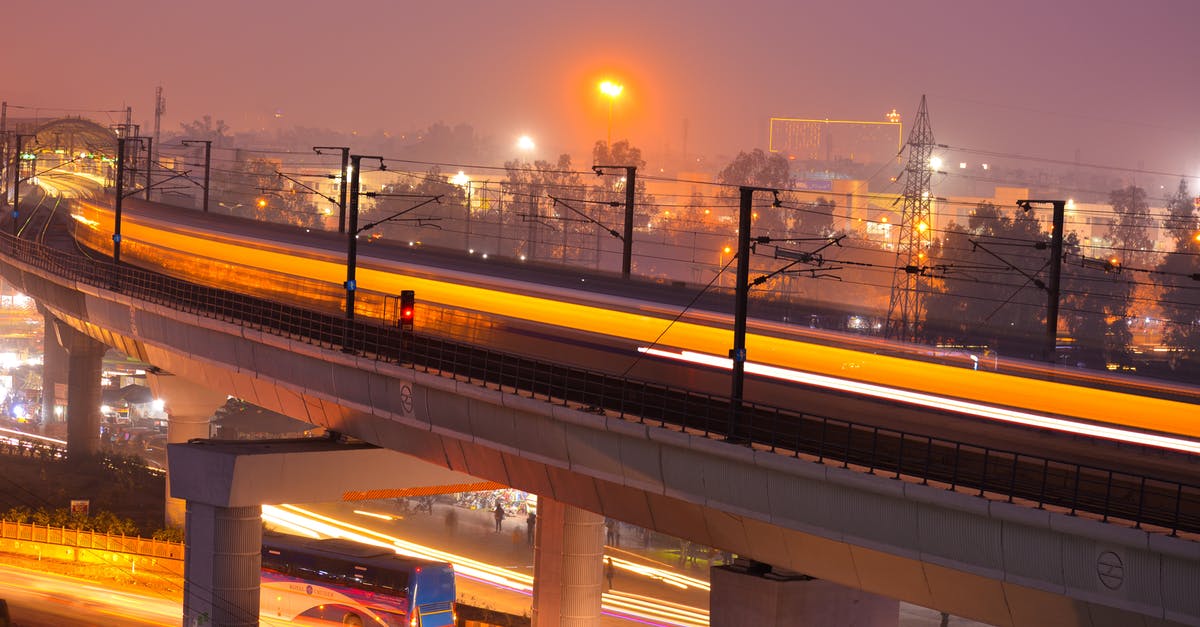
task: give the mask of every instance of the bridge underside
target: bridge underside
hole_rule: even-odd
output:
[[[77,329],[140,360],[259,405],[458,472],[546,496],[577,507],[847,586],[998,625],[1162,625],[1200,622],[1200,551],[1194,543],[862,472],[722,443],[686,433],[635,423],[423,373],[139,301],[21,269],[10,262],[3,267],[9,280]],[[1098,577],[1098,569],[1110,567],[1120,563],[1121,578]]]

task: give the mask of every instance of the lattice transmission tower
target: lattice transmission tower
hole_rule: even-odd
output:
[[[922,278],[927,266],[932,234],[931,211],[932,196],[930,183],[933,170],[930,162],[935,144],[926,106],[926,99],[923,94],[907,143],[908,160],[903,173],[904,179],[903,205],[897,245],[897,267],[891,288],[887,321],[886,337],[910,341],[915,340],[922,312],[921,291]]]

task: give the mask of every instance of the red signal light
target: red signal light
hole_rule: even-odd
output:
[[[411,290],[403,290],[400,295],[400,312],[399,325],[402,330],[412,330],[415,317],[415,293]]]

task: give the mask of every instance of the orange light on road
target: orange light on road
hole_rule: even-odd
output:
[[[256,206],[259,208],[265,208],[267,205],[267,200],[264,198],[260,198],[256,199]]]

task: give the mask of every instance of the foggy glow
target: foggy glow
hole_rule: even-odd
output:
[[[532,151],[535,147],[535,142],[529,135],[523,135],[517,139],[517,148],[523,151]]]
[[[611,98],[615,98],[623,92],[623,85],[618,84],[608,80],[606,80],[600,83],[599,88],[600,91]]]

